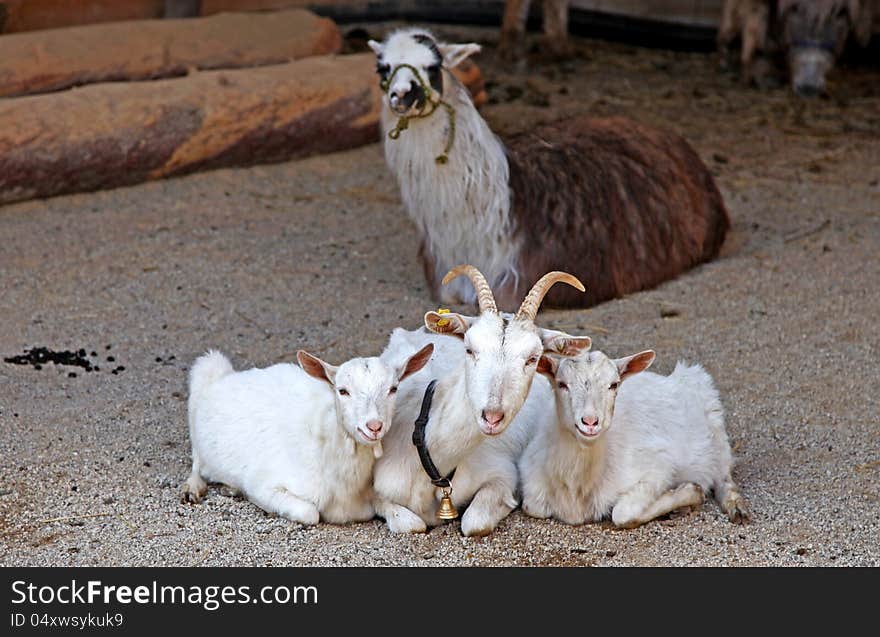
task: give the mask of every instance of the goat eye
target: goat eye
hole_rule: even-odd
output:
[[[610,384],[609,389],[612,390],[616,390],[619,386],[619,380],[618,382],[614,382]]]
[[[396,394],[398,390],[399,389],[395,386],[392,386],[389,391],[389,394]]]
[[[465,351],[468,356],[474,356],[474,351],[470,348],[466,348],[466,350]]]
[[[526,365],[528,366],[536,364],[538,360],[538,356],[532,356],[526,361]]]
[[[568,386],[565,382],[559,381],[558,383],[558,387],[563,390],[568,390]]]
[[[349,392],[347,389],[343,388],[339,388],[338,391],[339,395],[342,396],[349,396]]]

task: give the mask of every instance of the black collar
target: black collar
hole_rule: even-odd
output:
[[[425,432],[429,417],[432,400],[437,380],[433,379],[426,388],[418,418],[415,420],[412,440],[417,449],[423,467],[434,486],[442,488],[450,488],[455,468],[445,477],[441,476],[430,456],[425,441]]]

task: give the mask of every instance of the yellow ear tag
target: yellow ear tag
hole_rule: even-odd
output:
[[[449,319],[439,319],[436,324],[439,327],[444,327],[450,323]],[[443,314],[449,314],[451,310],[444,308],[438,308],[437,313],[442,315]]]

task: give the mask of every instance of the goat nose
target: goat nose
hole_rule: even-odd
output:
[[[581,417],[581,421],[584,425],[594,427],[598,422],[598,417],[594,416],[589,417]]]
[[[382,430],[383,426],[382,422],[378,420],[371,420],[366,423],[367,430],[373,433],[378,433]]]
[[[504,417],[504,413],[502,411],[492,410],[483,410],[482,415],[483,419],[490,425],[496,425],[502,421]]]

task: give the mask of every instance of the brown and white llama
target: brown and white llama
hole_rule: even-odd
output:
[[[477,44],[439,44],[428,31],[411,28],[393,32],[384,43],[371,41],[385,95],[382,111],[386,161],[397,179],[405,207],[422,235],[421,256],[426,276],[435,298],[447,303],[475,303],[474,290],[463,282],[441,287],[442,275],[459,263],[472,263],[486,275],[501,309],[515,309],[531,283],[550,269],[571,272],[586,284],[588,295],[557,288],[548,295],[548,305],[582,307],[656,285],[716,256],[729,227],[728,213],[710,172],[692,148],[679,135],[623,118],[600,119],[583,116],[540,127],[502,142],[474,108],[467,90],[448,71],[481,48]]]

